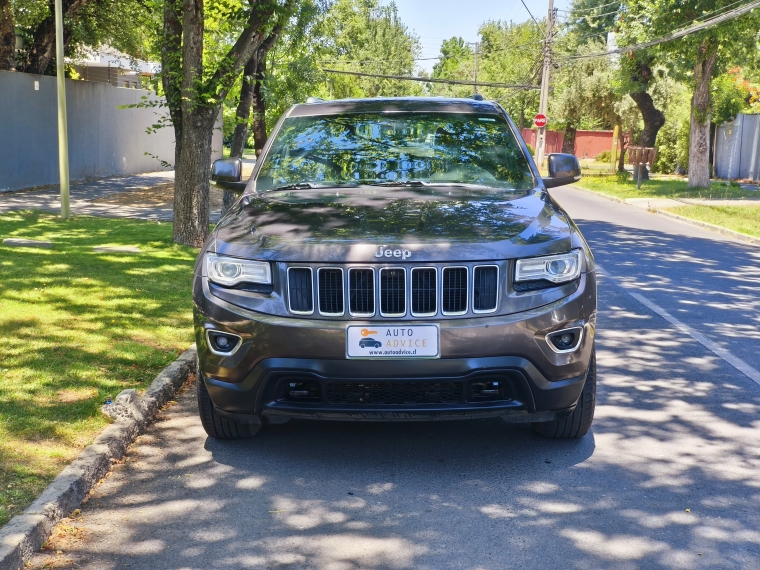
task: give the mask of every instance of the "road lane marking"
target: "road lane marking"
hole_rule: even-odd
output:
[[[723,348],[703,334],[697,331],[680,321],[665,310],[639,293],[633,292],[627,289],[623,284],[621,279],[612,275],[597,265],[596,268],[599,273],[611,279],[619,288],[671,324],[678,330],[695,340],[759,385],[760,385],[760,372],[729,351]]]

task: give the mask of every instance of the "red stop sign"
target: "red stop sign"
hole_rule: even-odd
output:
[[[535,126],[541,128],[541,127],[545,127],[547,124],[547,116],[543,114],[537,114],[534,118],[534,122]]]

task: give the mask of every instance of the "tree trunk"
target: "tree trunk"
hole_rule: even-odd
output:
[[[201,248],[209,233],[209,206],[208,202],[211,159],[211,145],[214,121],[218,109],[217,105],[203,107],[199,102],[198,89],[201,85],[203,69],[203,49],[204,19],[203,2],[198,0],[182,0],[182,67],[181,100],[182,128],[178,158],[175,168],[174,214],[173,235],[174,242]]]
[[[254,147],[258,157],[267,141],[266,120],[266,103],[263,96],[262,87],[266,72],[266,54],[259,58],[257,63],[256,76],[253,93],[253,125]]]
[[[236,111],[236,124],[232,139],[230,157],[242,157],[244,150],[248,134],[248,126],[251,109],[254,97],[254,92],[255,78],[257,66],[257,57],[252,57],[245,65],[244,70],[239,103]]]
[[[15,29],[13,12],[10,0],[0,0],[0,70],[15,70],[15,61],[16,57],[15,42]]]
[[[240,97],[238,106],[236,110],[236,122],[231,145],[230,157],[237,157],[242,158],[248,136],[248,126],[252,103],[253,105],[255,79],[257,64],[257,57],[253,56],[248,61],[244,67]],[[223,217],[237,198],[237,193],[229,190],[223,190],[223,202],[221,212]]]
[[[49,0],[49,15],[37,26],[32,35],[32,40],[23,63],[19,70],[29,73],[44,74],[53,62],[55,55],[55,0]],[[63,0],[62,9],[64,17],[64,22],[68,19],[74,18],[81,8],[86,4],[88,0]],[[70,29],[64,25],[64,49],[68,46],[71,36]]]
[[[254,114],[253,124],[254,140],[254,147],[258,155],[266,142],[265,103],[261,87],[265,78],[267,53],[274,45],[282,30],[282,24],[278,24],[264,41],[254,55],[249,59],[244,68],[243,84],[241,88],[240,100],[236,112],[237,123],[233,135],[230,157],[242,157],[248,135],[248,122],[252,106]],[[237,197],[235,192],[225,190],[223,198],[222,215],[231,207]]]
[[[717,50],[711,47],[712,42],[705,40],[700,47],[700,57],[694,69],[695,88],[692,99],[690,125],[691,127],[689,153],[688,188],[710,188],[709,158],[711,109],[710,95],[712,75],[717,57]]]
[[[571,154],[575,154],[575,143],[577,131],[576,127],[572,126],[568,126],[565,130],[564,139],[563,137],[562,153]]]
[[[624,141],[622,136],[619,146],[618,167],[618,172],[625,172],[625,156],[627,148]]]
[[[175,242],[201,248],[209,233],[209,192],[211,168],[211,152],[214,122],[218,112],[217,107],[196,107],[191,113],[184,113],[184,127],[182,133],[181,151],[176,165],[175,176],[173,237]]]
[[[664,114],[655,107],[652,97],[647,91],[654,74],[649,64],[652,60],[637,62],[632,72],[632,81],[640,86],[639,90],[629,93],[641,113],[644,124],[644,128],[639,139],[639,145],[643,147],[654,147],[656,142],[658,132],[665,122]],[[648,169],[646,165],[642,170],[642,180],[649,180]],[[638,179],[638,168],[634,168],[634,181]]]

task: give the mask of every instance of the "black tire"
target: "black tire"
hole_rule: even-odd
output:
[[[570,439],[582,437],[589,431],[594,418],[596,390],[596,372],[595,349],[591,356],[587,376],[582,393],[573,413],[566,417],[547,422],[537,422],[531,424],[533,431],[544,437],[554,439]]]
[[[209,395],[202,375],[198,373],[197,386],[197,395],[199,415],[203,428],[210,437],[222,440],[230,440],[245,439],[253,437],[262,428],[261,424],[256,425],[252,424],[238,424],[220,416],[216,411]]]

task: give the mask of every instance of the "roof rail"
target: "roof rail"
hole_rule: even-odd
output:
[[[327,100],[318,97],[310,96],[306,98],[305,103],[308,104],[324,102]]]

